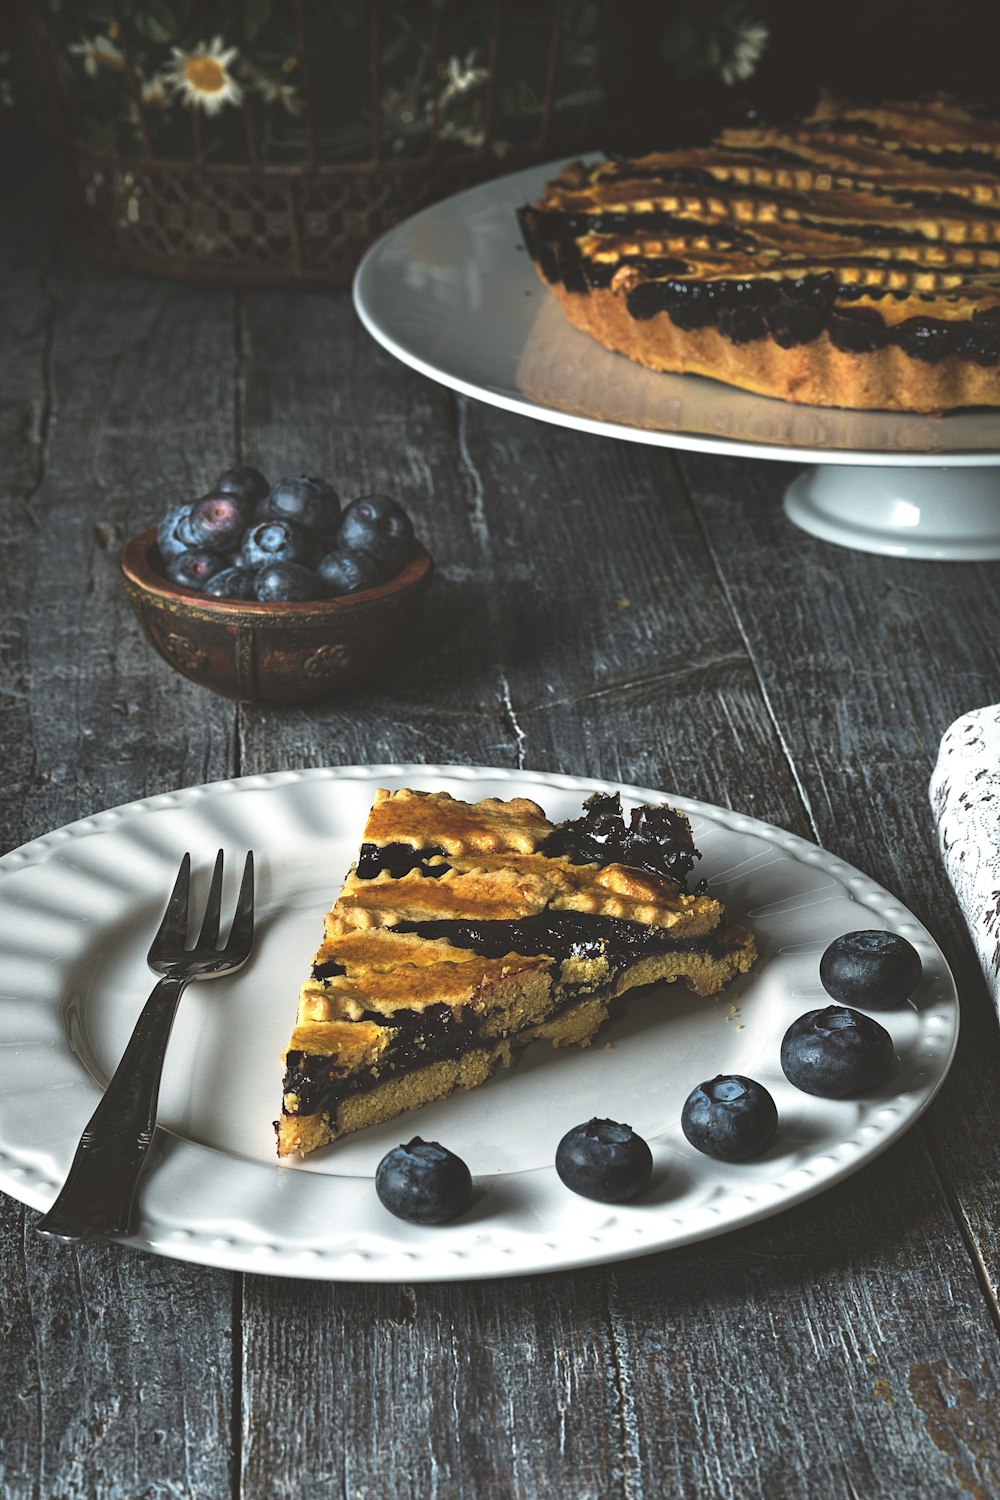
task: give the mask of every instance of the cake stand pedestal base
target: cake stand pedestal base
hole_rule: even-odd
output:
[[[861,466],[833,464],[817,466],[799,475],[790,485],[784,499],[784,511],[796,525],[827,542],[878,554],[927,560],[964,561],[1000,559],[1000,468],[993,466]]]

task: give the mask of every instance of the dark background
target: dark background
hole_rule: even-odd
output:
[[[753,0],[748,11],[767,24],[771,37],[751,79],[729,86],[706,70],[678,80],[675,67],[659,50],[664,24],[675,7],[650,0],[616,0],[606,11],[608,104],[607,127],[611,147],[663,145],[666,140],[704,138],[721,124],[738,123],[752,113],[779,120],[809,111],[822,87],[861,101],[911,97],[943,91],[1000,116],[1000,5],[977,0],[894,0]],[[706,13],[696,2],[686,8],[695,18]]]

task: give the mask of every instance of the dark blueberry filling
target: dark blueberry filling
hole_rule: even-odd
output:
[[[928,163],[947,169],[969,169],[1000,177],[1000,159],[993,153],[986,149],[971,148],[963,150],[950,149],[934,150],[908,146],[900,149],[900,155],[906,158]]]
[[[951,323],[936,319],[913,317],[899,323],[892,331],[893,340],[906,353],[918,359],[931,363],[961,352],[966,323]]]
[[[445,851],[436,845],[419,848],[403,843],[393,843],[381,846],[370,843],[362,843],[355,872],[359,879],[372,879],[384,872],[388,872],[392,878],[399,878],[417,869],[429,877],[436,878],[444,874],[450,867],[446,862],[432,865],[427,863],[432,859],[445,859]]]
[[[445,937],[455,946],[470,947],[487,958],[517,951],[527,956],[542,953],[552,957],[554,971],[566,957],[608,957],[611,977],[646,954],[667,952],[691,946],[669,938],[665,933],[619,919],[569,912],[545,912],[536,917],[504,922],[435,921],[400,924],[393,930],[411,932],[430,938]],[[338,1067],[336,1058],[289,1051],[283,1088],[285,1093],[294,1092],[298,1100],[296,1115],[309,1115],[332,1108],[346,1096],[367,1092],[389,1078],[445,1057],[460,1056],[477,1042],[478,1026],[444,1004],[434,1004],[421,1011],[400,1010],[389,1015],[367,1010],[361,1019],[393,1028],[398,1036],[374,1073]],[[550,1020],[574,1004],[590,986],[563,984],[559,1002],[547,1012]],[[717,929],[698,945],[706,954],[721,956],[729,938]]]
[[[856,240],[879,244],[910,243],[924,240],[925,236],[915,229],[875,223],[858,224],[845,221],[828,222],[803,218],[801,222],[806,227],[816,229],[824,233],[843,236]]]
[[[449,1055],[458,1056],[472,1045],[476,1034],[475,1026],[458,1018],[449,1005],[430,1005],[423,1012],[399,1011],[389,1016],[367,1011],[362,1019],[392,1027],[398,1034],[398,1040],[390,1053],[381,1060],[375,1078],[369,1072],[353,1075],[344,1067],[338,1067],[336,1058],[293,1051],[288,1053],[283,1089],[285,1093],[294,1092],[299,1100],[295,1114],[310,1115],[330,1107],[347,1095],[362,1092],[402,1072]]]
[[[784,284],[778,284],[776,297],[767,314],[768,328],[777,343],[784,348],[790,348],[810,342],[819,336],[828,319],[830,299],[797,295]],[[816,278],[817,283],[822,279]]]
[[[675,326],[685,331],[714,326],[737,345],[770,335],[785,349],[810,342],[826,330],[835,346],[847,352],[866,353],[895,344],[911,356],[930,363],[958,354],[987,367],[1000,363],[1000,308],[974,312],[972,320],[947,321],[916,317],[890,327],[874,309],[845,310],[837,304],[867,296],[875,300],[905,295],[882,288],[856,284],[838,288],[834,272],[784,281],[743,279],[688,280],[673,274],[675,260],[635,257],[626,262],[663,279],[644,281],[626,293],[625,300],[630,317],[643,322],[665,312]],[[584,288],[607,286],[618,267],[576,259],[583,272],[577,278]],[[893,264],[905,270],[909,264],[900,260]]]
[[[713,326],[737,345],[770,335],[782,348],[805,344],[827,331],[834,346],[848,353],[866,353],[894,344],[912,357],[930,363],[956,355],[988,367],[1000,363],[1000,335],[991,310],[974,314],[972,320],[945,320],[917,317],[892,326],[868,310],[845,312],[839,304],[862,296],[905,295],[859,284],[838,288],[833,273],[782,280],[722,278],[714,281],[684,278],[681,257],[626,257],[612,264],[582,259],[576,241],[583,233],[667,232],[689,237],[703,231],[716,246],[753,249],[753,235],[729,225],[702,225],[663,211],[566,213],[526,208],[519,213],[525,244],[546,278],[578,293],[608,286],[620,265],[633,265],[649,277],[625,295],[629,315],[641,322],[664,312],[683,331]],[[830,233],[876,245],[906,244],[925,238],[917,231],[896,225],[833,223],[803,218],[802,223]],[[974,168],[1000,175],[1000,158],[982,149],[939,151],[906,148],[899,155],[948,168]],[[890,195],[925,211],[971,211],[965,199],[947,192],[915,191]],[[879,137],[879,130],[870,120],[824,120],[822,130]],[[705,177],[721,190],[733,185],[721,184],[702,168],[670,168],[668,180],[702,185]],[[799,164],[793,152],[748,148],[746,156]],[[753,184],[739,192],[759,193],[770,201],[804,201]],[[975,214],[996,219],[1000,209],[976,205]],[[622,175],[661,177],[653,168],[628,172],[626,163]],[[891,263],[899,270],[915,269],[903,255]]]
[[[971,323],[964,325],[965,333],[963,352],[968,357],[985,366],[1000,363],[1000,308],[974,312]]]
[[[809,158],[783,148],[775,147],[751,147],[729,146],[727,150],[746,157],[772,164],[799,167],[814,168],[816,164]]]
[[[534,916],[509,920],[477,921],[462,919],[438,919],[399,922],[393,930],[400,933],[411,933],[426,939],[445,938],[452,946],[472,950],[486,958],[499,958],[511,953],[532,956],[546,955],[558,963],[566,959],[607,957],[613,967],[620,968],[646,954],[666,952],[684,945],[669,937],[666,931],[612,917],[568,911],[546,910]]]
[[[321,963],[314,964],[312,968],[312,979],[320,981],[325,981],[346,973],[345,966],[334,960],[328,960]]]
[[[351,1073],[347,1068],[337,1066],[336,1058],[293,1051],[288,1052],[283,1092],[296,1094],[298,1102],[294,1114],[305,1116],[332,1109],[344,1098],[370,1091],[387,1079],[444,1058],[461,1056],[477,1042],[478,1028],[445,1005],[431,1005],[421,1012],[398,1011],[388,1016],[375,1012],[366,1012],[363,1019],[392,1027],[398,1034],[392,1048],[382,1059],[375,1074],[368,1071]],[[577,1002],[578,991],[567,986],[558,1004],[548,1010],[547,1019],[553,1019]],[[484,1045],[493,1045],[499,1037],[482,1038]]]
[[[479,922],[447,919],[398,923],[393,930],[430,939],[446,938],[453,946],[472,949],[486,958],[501,957],[514,951],[525,956],[544,955],[552,959],[552,978],[557,980],[559,965],[567,958],[607,958],[610,968],[609,982],[626,966],[649,954],[669,952],[691,946],[670,938],[666,931],[614,918],[575,912],[544,911],[536,916],[516,920]],[[388,1078],[444,1057],[460,1055],[476,1043],[477,1025],[446,1005],[433,1003],[421,1011],[400,1010],[389,1015],[367,1010],[360,1019],[393,1028],[397,1034],[392,1047],[380,1062],[376,1075],[337,1066],[337,1059],[294,1051],[288,1053],[283,1092],[294,1092],[299,1100],[295,1114],[308,1115],[329,1109],[346,1096],[367,1091]],[[551,1018],[571,1006],[590,985],[562,985],[560,1003],[548,1013]],[[699,944],[705,953],[721,954],[728,938],[717,930]]]
[[[878,312],[873,309],[835,309],[830,312],[827,328],[831,342],[840,350],[851,353],[868,353],[885,346],[889,341],[889,331]]]
[[[651,180],[668,184],[677,184],[713,187],[717,185],[717,180],[710,171],[704,168],[680,165],[669,167],[642,166],[627,160],[616,164],[615,171],[605,173],[605,180],[618,178],[628,181]]]
[[[643,320],[665,311],[677,327],[689,329],[713,325],[738,344],[770,334],[785,348],[804,343],[818,336],[827,323],[837,294],[836,278],[832,272],[783,281],[726,280],[700,282],[670,279],[642,283],[625,296],[630,315]]]
[[[626,826],[619,794],[594,793],[585,803],[582,817],[560,823],[543,841],[539,852],[551,857],[566,858],[575,863],[620,864],[641,869],[677,883],[682,888],[700,854],[695,850],[690,825],[686,817],[665,805],[642,805],[633,810]]]
[[[690,218],[679,218],[675,213],[659,210],[645,212],[615,211],[567,213],[524,207],[517,214],[527,250],[545,268],[545,254],[549,251],[552,260],[559,264],[573,257],[580,263],[575,240],[587,233],[625,234],[648,230],[685,236],[701,232],[732,245],[751,245],[752,238],[736,226],[713,224],[702,225]]]
[[[966,215],[970,210],[970,202],[960,195],[943,192],[908,190],[887,195],[895,202],[929,210]],[[976,217],[995,220],[1000,218],[1000,209],[986,205],[976,203],[974,212]]]

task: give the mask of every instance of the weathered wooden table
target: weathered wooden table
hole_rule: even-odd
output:
[[[663,787],[743,810],[817,840],[887,885],[931,928],[954,966],[963,1001],[960,1055],[937,1102],[900,1143],[838,1188],[755,1227],[685,1249],[598,1269],[503,1281],[414,1287],[311,1283],[230,1274],[110,1246],[62,1247],[32,1235],[33,1212],[2,1200],[2,1494],[12,1500],[189,1496],[502,1497],[890,1497],[1000,1494],[997,1025],[936,850],[926,786],[941,733],[957,714],[1000,695],[1000,565],[895,562],[826,546],[789,526],[780,508],[786,466],[691,457],[565,432],[458,398],[392,362],[357,325],[348,296],[198,289],[95,268],[62,249],[33,193],[4,216],[3,317],[2,849],[90,812],[170,788],[274,768],[403,760],[522,765]],[[235,459],[272,472],[319,471],[351,491],[386,490],[409,503],[439,564],[435,585],[412,649],[373,686],[322,710],[270,712],[232,705],[175,676],[140,640],[116,573],[120,542]]]

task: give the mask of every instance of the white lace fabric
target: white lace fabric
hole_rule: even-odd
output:
[[[931,804],[938,824],[941,855],[975,946],[989,988],[1000,1015],[1000,704],[975,710],[958,718],[944,734],[930,785]]]

